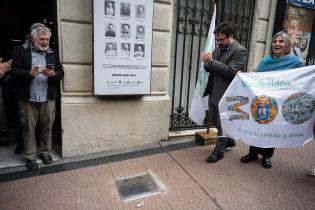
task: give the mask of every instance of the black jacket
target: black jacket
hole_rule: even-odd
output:
[[[245,68],[247,60],[247,56],[248,54],[246,49],[238,43],[235,40],[229,47],[227,51],[222,55],[220,47],[216,47],[212,53],[213,59],[211,63],[204,65],[206,71],[210,73],[208,80],[207,87],[204,93],[204,96],[209,95],[210,99],[213,104],[218,105],[223,95],[230,84],[236,75],[237,71],[245,71]]]
[[[17,46],[13,49],[12,56],[12,67],[11,74],[14,80],[17,90],[17,94],[19,99],[23,101],[29,101],[30,95],[30,85],[31,81],[34,77],[30,75],[32,64],[31,47],[30,43],[25,43],[27,44]],[[64,74],[63,68],[60,62],[58,52],[49,48],[46,54],[46,64],[54,64],[55,76],[48,79],[48,83],[47,98],[49,100],[56,100],[57,96],[57,90],[60,80],[63,78]]]

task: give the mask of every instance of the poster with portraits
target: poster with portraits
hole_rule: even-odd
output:
[[[152,35],[153,9],[153,0],[93,0],[93,43],[94,55],[93,60],[94,66],[94,95],[141,95],[150,94],[151,85]]]
[[[294,52],[296,55],[300,56],[304,63],[305,65],[307,58],[310,44],[313,24],[315,16],[315,11],[309,9],[288,5],[287,6],[286,13],[283,26],[284,30],[288,33],[289,36],[293,46]]]

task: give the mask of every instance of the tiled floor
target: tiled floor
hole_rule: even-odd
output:
[[[0,183],[0,209],[22,209],[40,210],[45,209],[107,209],[111,210],[122,209],[173,209],[177,210],[188,209],[304,209],[315,209],[315,178],[311,178],[306,175],[311,165],[315,163],[315,140],[302,147],[295,149],[276,149],[273,161],[273,168],[268,170],[261,167],[261,161],[245,164],[240,163],[239,158],[247,153],[248,146],[240,142],[231,151],[227,151],[223,160],[213,164],[208,164],[203,161],[212,148],[208,146],[177,150],[154,155],[83,168],[79,169],[22,179],[8,182]],[[149,170],[162,191],[155,195],[127,202],[121,201],[115,186],[114,180],[143,173]]]

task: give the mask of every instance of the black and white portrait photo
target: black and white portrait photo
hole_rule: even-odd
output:
[[[108,23],[106,28],[105,31],[105,36],[108,37],[116,37],[115,28],[113,23]]]
[[[121,57],[124,58],[129,58],[130,56],[130,43],[121,43]]]
[[[130,24],[124,23],[122,23],[121,26],[121,38],[130,38],[131,36]]]
[[[121,2],[120,5],[120,16],[123,17],[130,17],[130,3]]]
[[[145,19],[145,6],[143,5],[136,5],[136,18],[139,19]]]
[[[115,1],[105,0],[105,15],[114,16],[115,14]]]
[[[117,46],[115,42],[106,42],[105,51],[105,55],[108,56],[116,56],[117,54]]]
[[[145,37],[145,26],[143,25],[137,25],[136,28],[136,39],[141,39],[142,41]]]
[[[140,58],[145,56],[145,50],[144,46],[145,48],[144,44],[135,44],[134,49],[134,57],[136,58]]]

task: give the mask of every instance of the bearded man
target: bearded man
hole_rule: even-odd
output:
[[[31,31],[31,40],[14,48],[12,54],[12,75],[15,80],[20,108],[20,118],[23,130],[24,144],[24,153],[26,160],[26,165],[29,170],[34,171],[39,169],[36,159],[36,149],[35,128],[38,120],[40,124],[40,158],[44,164],[48,165],[52,163],[53,159],[50,153],[52,145],[52,127],[54,122],[55,112],[55,102],[57,98],[57,92],[60,81],[64,77],[64,72],[57,52],[49,47],[51,32],[49,28],[42,24],[32,24],[36,26]]]

